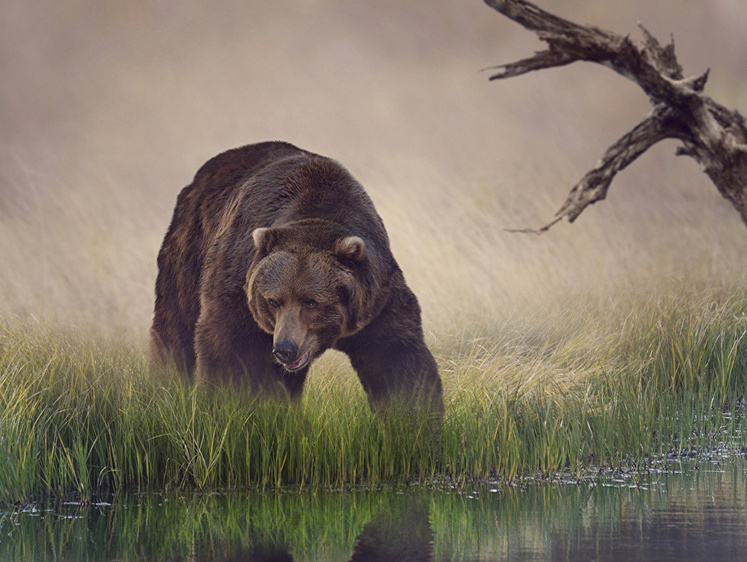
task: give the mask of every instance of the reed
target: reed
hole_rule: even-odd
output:
[[[579,475],[601,466],[633,466],[662,453],[680,453],[713,447],[740,448],[744,443],[743,395],[747,384],[747,295],[742,287],[717,288],[692,288],[672,294],[665,291],[624,294],[613,299],[582,297],[547,316],[527,314],[518,321],[507,319],[501,332],[492,327],[432,338],[444,381],[447,418],[435,429],[430,419],[397,410],[378,416],[372,415],[351,369],[339,356],[326,357],[316,366],[303,399],[294,404],[256,400],[227,388],[210,393],[179,383],[176,377],[151,376],[142,346],[0,320],[0,501],[11,502],[46,495],[60,496],[73,492],[84,498],[101,491],[301,486],[305,488],[334,489],[391,482],[432,482],[446,476],[458,480],[493,478],[508,481],[567,470]]]

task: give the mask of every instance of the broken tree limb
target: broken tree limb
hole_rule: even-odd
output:
[[[642,25],[643,43],[639,46],[628,37],[594,27],[579,25],[549,13],[524,0],[485,0],[490,7],[535,33],[549,47],[526,59],[495,67],[491,80],[513,77],[537,70],[565,65],[578,61],[596,62],[639,84],[648,97],[654,109],[641,122],[608,149],[595,167],[576,184],[552,221],[538,229],[525,229],[520,232],[544,232],[564,218],[572,222],[590,205],[605,198],[615,176],[653,145],[669,137],[682,143],[675,153],[695,159],[723,196],[738,211],[747,227],[747,124],[743,116],[720,105],[703,93],[709,74],[686,78],[675,56],[674,41],[663,47]]]

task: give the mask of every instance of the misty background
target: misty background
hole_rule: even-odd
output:
[[[597,64],[581,63],[492,83],[481,69],[531,55],[544,46],[530,33],[477,0],[245,0],[199,1],[0,0],[0,314],[47,325],[73,326],[145,340],[152,316],[157,253],[179,192],[206,160],[227,149],[264,140],[284,140],[340,161],[366,187],[388,227],[395,255],[423,306],[426,332],[441,334],[465,325],[491,322],[529,308],[561,305],[569,295],[676,289],[680,283],[745,283],[747,231],[736,213],[691,159],[674,157],[675,142],[660,143],[616,178],[607,200],[588,209],[572,226],[562,222],[541,237],[508,233],[505,228],[537,227],[551,219],[571,188],[614,141],[633,127],[651,108],[639,87]],[[688,76],[712,69],[706,93],[729,108],[747,112],[747,5],[741,0],[539,0],[539,6],[578,23],[589,23],[640,39],[639,20],[662,42],[674,35],[678,57]]]

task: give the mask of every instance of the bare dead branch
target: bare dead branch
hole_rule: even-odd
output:
[[[640,47],[628,38],[593,26],[582,26],[551,14],[524,0],[485,0],[489,6],[533,32],[548,45],[547,49],[523,60],[494,67],[498,72],[491,76],[491,80],[514,77],[536,70],[566,65],[576,61],[586,61],[601,64],[638,84],[647,95],[654,108],[648,116],[607,150],[597,165],[575,185],[553,220],[539,229],[523,229],[518,232],[544,232],[565,217],[571,223],[590,205],[605,198],[614,177],[649,148],[663,139],[672,138],[682,142],[676,154],[693,157],[716,186],[721,195],[733,205],[747,226],[747,125],[741,115],[718,104],[703,93],[708,77],[708,71],[699,76],[686,78],[675,56],[674,40],[664,47],[642,25],[643,43]]]
[[[650,147],[671,135],[667,127],[667,108],[661,107],[654,111],[633,129],[609,148],[596,166],[584,176],[580,182],[571,190],[567,200],[558,212],[559,216],[568,218],[569,222],[573,222],[586,207],[606,198],[608,189],[616,174],[634,161]]]
[[[490,80],[503,79],[521,75],[529,72],[546,68],[556,67],[575,62],[576,58],[568,54],[549,49],[538,53],[534,56],[517,62],[494,67],[488,70],[498,70],[500,71],[490,77]]]

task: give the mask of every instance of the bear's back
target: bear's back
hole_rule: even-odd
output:
[[[296,155],[316,156],[289,143],[277,141],[269,141],[228,150],[208,160],[196,173],[193,184],[201,184],[215,188],[221,185],[225,186],[235,184],[242,179],[249,177],[265,166],[280,159]]]

